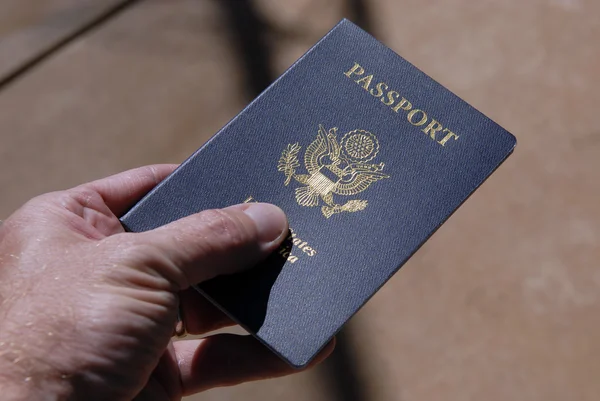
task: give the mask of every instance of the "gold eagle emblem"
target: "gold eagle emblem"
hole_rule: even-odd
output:
[[[282,154],[278,164],[278,170],[285,174],[284,185],[288,186],[293,179],[304,185],[295,190],[296,200],[299,205],[309,207],[317,207],[323,201],[325,205],[320,208],[326,219],[337,213],[346,212],[355,212],[363,210],[367,207],[367,200],[356,199],[350,200],[343,204],[335,204],[334,195],[347,196],[353,196],[366,190],[373,182],[390,177],[383,173],[384,163],[374,164],[367,164],[376,157],[379,151],[379,143],[375,135],[367,131],[358,129],[346,133],[338,143],[336,136],[338,128],[334,127],[328,131],[320,124],[317,137],[306,149],[304,157],[304,164],[309,174],[296,174],[296,169],[301,165],[297,156],[302,147],[297,143],[288,145]]]

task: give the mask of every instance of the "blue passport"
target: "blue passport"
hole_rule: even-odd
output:
[[[120,219],[126,229],[135,232],[149,230],[205,209],[220,208],[243,202],[267,202],[279,205],[288,215],[291,231],[285,243],[258,267],[244,273],[218,277],[195,287],[205,296],[293,367],[304,367],[337,332],[485,180],[514,151],[515,137],[352,23],[344,19],[280,77],[169,176]]]

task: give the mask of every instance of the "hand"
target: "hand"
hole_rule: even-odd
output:
[[[280,208],[265,204],[245,204],[196,214],[146,233],[125,233],[117,217],[173,170],[175,166],[158,165],[133,170],[65,191],[46,194],[33,199],[18,210],[0,226],[0,384],[3,399],[174,400],[213,387],[290,374],[296,372],[251,337],[221,334],[199,340],[171,341],[180,303],[188,333],[202,334],[233,323],[189,286],[217,276],[251,267],[276,249],[287,233],[287,220]],[[313,365],[326,357],[334,347],[331,343],[316,359]]]

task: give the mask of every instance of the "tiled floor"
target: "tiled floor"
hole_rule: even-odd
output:
[[[192,399],[205,400],[367,401],[483,400],[595,401],[600,398],[600,133],[600,2],[579,0],[484,1],[456,0],[441,2],[378,0],[367,1],[255,0],[256,11],[270,29],[266,33],[269,79],[279,74],[343,16],[357,19],[379,39],[517,136],[519,143],[514,154],[352,321],[343,335],[342,346],[331,361],[312,371],[292,377],[209,391]],[[256,88],[246,85],[252,78],[232,31],[230,1],[72,1],[0,0],[0,150],[0,219],[31,196],[143,164],[182,161],[250,101]],[[13,72],[123,3],[131,4],[16,76]]]

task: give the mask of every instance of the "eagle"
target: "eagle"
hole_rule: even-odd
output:
[[[320,124],[317,137],[306,149],[304,161],[308,174],[294,174],[294,179],[305,186],[295,189],[296,199],[299,205],[304,206],[314,207],[319,205],[319,197],[330,207],[323,207],[322,210],[326,217],[342,211],[352,212],[365,209],[368,201],[358,200],[352,200],[343,205],[335,205],[332,195],[349,196],[355,195],[365,190],[373,183],[389,176],[381,172],[385,164],[368,164],[364,161],[370,160],[376,155],[378,148],[377,139],[371,134],[366,131],[357,130],[348,133],[353,141],[349,150],[349,141],[345,142],[343,149],[336,139],[337,128],[333,128],[328,131]]]

